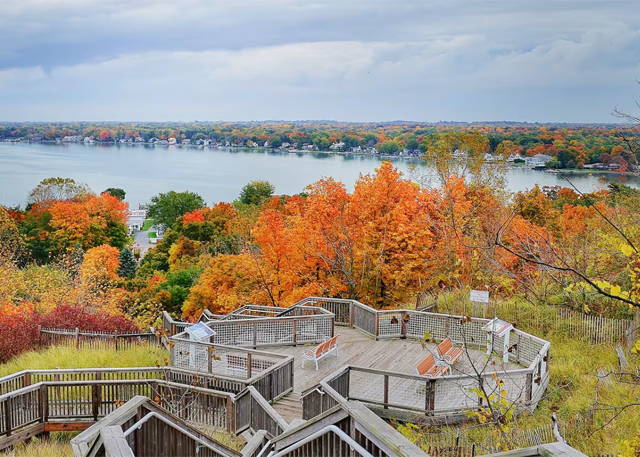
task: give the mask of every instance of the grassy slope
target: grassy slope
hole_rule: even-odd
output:
[[[23,443],[19,444],[2,456],[15,457],[73,457],[73,452],[69,442],[73,435],[68,433],[53,433],[51,439],[45,440],[41,440],[35,437],[30,443]]]
[[[145,346],[141,346],[129,350],[119,351],[107,349],[83,349],[77,352],[74,348],[60,347],[54,347],[41,351],[31,351],[23,354],[0,366],[0,376],[5,376],[26,369],[84,368],[101,367],[152,367],[156,365],[157,361],[169,356],[167,351]]]
[[[550,383],[543,400],[533,414],[521,415],[515,424],[509,424],[510,428],[528,429],[550,425],[552,412],[556,412],[560,420],[564,436],[570,444],[588,455],[616,454],[622,451],[622,442],[640,433],[640,406],[628,408],[609,424],[604,426],[613,417],[611,412],[597,412],[591,415],[598,379],[596,374],[600,368],[606,372],[617,368],[618,361],[614,345],[594,345],[571,338],[566,335],[555,335],[551,333],[544,336],[551,342]],[[599,383],[599,402],[608,404],[622,406],[640,397],[640,385],[624,384],[612,381]],[[460,427],[470,439],[482,442],[491,437],[492,430],[485,427],[478,427],[471,423]],[[457,427],[430,428],[429,433],[457,433]],[[632,363],[640,364],[640,360],[635,359]],[[418,438],[412,432],[409,438]]]
[[[84,368],[99,367],[152,367],[156,365],[157,361],[168,356],[168,351],[143,346],[122,351],[103,349],[83,349],[79,351],[66,347],[54,347],[41,351],[31,351],[23,354],[0,366],[0,376],[5,376],[26,369]],[[29,443],[20,444],[6,454],[11,457],[72,457],[73,453],[68,441],[76,434],[66,433],[53,433],[51,440],[40,440],[36,439]]]

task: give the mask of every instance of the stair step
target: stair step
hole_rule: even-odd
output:
[[[274,409],[289,423],[301,420],[302,416],[302,405],[300,393],[290,393],[276,401],[273,405]]]

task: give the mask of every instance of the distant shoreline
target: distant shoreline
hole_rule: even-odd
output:
[[[357,156],[376,157],[382,159],[410,159],[417,160],[421,156],[409,155],[388,155],[376,154],[369,152],[334,151],[314,150],[284,149],[259,146],[249,147],[245,146],[225,145],[214,145],[176,144],[161,144],[145,142],[127,142],[111,141],[107,142],[99,141],[88,142],[80,141],[68,141],[64,142],[55,140],[26,140],[8,141],[0,141],[0,144],[29,143],[57,144],[61,145],[70,144],[76,144],[100,146],[100,145],[119,146],[148,146],[190,148],[222,149],[226,148],[233,149],[256,150],[269,150],[274,152],[296,154],[320,154],[350,156]],[[569,168],[559,169],[527,167],[523,165],[516,165],[508,162],[507,167],[517,169],[527,169],[541,171],[552,174],[557,174],[562,172],[580,174],[597,174],[599,173],[624,176],[638,176],[638,173],[628,171],[622,172],[614,170],[598,169],[589,169]]]

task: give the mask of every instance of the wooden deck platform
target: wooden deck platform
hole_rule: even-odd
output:
[[[316,385],[323,379],[346,365],[383,370],[406,374],[415,374],[415,366],[430,353],[436,354],[436,344],[430,344],[423,350],[420,340],[412,339],[381,339],[377,341],[355,329],[344,327],[336,327],[335,333],[340,335],[338,339],[338,356],[330,355],[322,359],[319,363],[319,370],[316,371],[313,363],[308,361],[302,369],[302,352],[312,346],[304,346],[270,347],[263,350],[275,353],[295,356],[294,387],[294,393],[300,393]],[[454,366],[450,374],[473,374],[472,365],[465,354]],[[501,371],[507,369],[518,369],[522,366],[512,363],[503,363],[500,357],[493,357],[490,363],[494,363],[486,371]],[[469,353],[476,367],[483,367],[486,363],[486,353],[472,348]]]

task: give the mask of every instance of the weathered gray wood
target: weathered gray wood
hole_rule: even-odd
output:
[[[119,426],[105,426],[100,431],[100,437],[103,443],[105,453],[106,457],[136,457],[129,446],[123,432],[122,428]]]
[[[17,444],[39,435],[45,432],[45,428],[44,424],[36,424],[31,426],[17,432],[12,435],[0,440],[0,451],[7,449]]]
[[[251,438],[244,447],[241,451],[242,457],[255,457],[261,450],[268,440],[267,436],[267,432],[264,430],[258,430]]]

